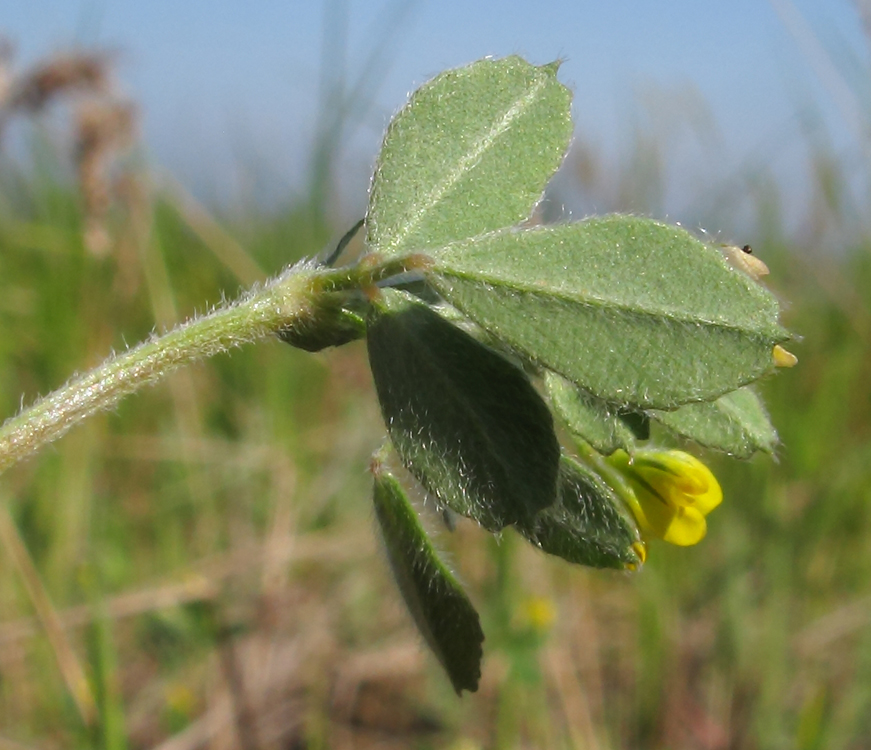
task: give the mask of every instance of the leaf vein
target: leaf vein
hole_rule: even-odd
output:
[[[404,224],[398,227],[388,250],[394,250],[402,245],[405,239],[416,229],[426,216],[454,187],[474,166],[488,150],[492,148],[501,135],[507,131],[515,120],[523,115],[536,101],[547,82],[547,77],[541,76],[534,86],[514,103],[492,127],[473,143],[469,152],[459,160],[455,167],[446,174],[419,203],[417,209],[412,212]]]

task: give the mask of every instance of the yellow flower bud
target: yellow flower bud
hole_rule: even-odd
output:
[[[607,460],[624,475],[635,496],[626,499],[644,536],[660,538],[673,544],[686,546],[698,543],[706,534],[706,516],[722,502],[722,491],[715,477],[703,463],[689,454],[676,450],[662,451],[649,450],[636,452],[631,459],[624,451],[617,451]]]
[[[775,345],[773,348],[773,359],[776,367],[789,368],[795,366],[799,359],[793,354],[779,345]]]

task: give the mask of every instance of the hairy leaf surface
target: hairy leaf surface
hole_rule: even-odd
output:
[[[577,386],[551,371],[546,371],[544,378],[544,387],[555,413],[561,418],[572,435],[588,443],[599,452],[608,456],[619,448],[631,453],[635,437],[631,428],[621,419],[616,410],[605,402],[590,396],[579,390]]]
[[[742,388],[711,402],[685,405],[672,412],[651,411],[650,416],[671,430],[706,447],[721,450],[739,458],[747,458],[757,451],[772,452],[777,444],[778,436],[758,396],[750,388]]]
[[[452,304],[493,335],[528,358],[552,370],[604,401],[634,408],[673,408],[687,402],[710,400],[753,381],[773,369],[773,346],[791,337],[778,323],[778,300],[762,286],[729,266],[719,252],[680,228],[633,216],[614,215],[577,223],[519,231],[508,230],[456,244],[433,255],[430,283]]]
[[[550,412],[523,372],[501,356],[444,319],[427,306],[402,293],[386,289],[383,303],[375,305],[368,325],[369,359],[382,412],[393,445],[410,471],[440,503],[494,531],[512,523],[526,520],[555,501],[559,450]]]
[[[377,464],[374,468],[374,505],[393,573],[408,608],[418,628],[446,671],[457,694],[464,690],[477,691],[484,636],[477,612],[458,581],[439,558],[398,480]]]
[[[613,490],[591,471],[573,459],[563,456],[560,466],[558,503],[539,513],[532,525],[517,524],[518,531],[545,552],[562,558],[572,563],[599,568],[638,568],[642,562],[632,545],[641,540],[637,530],[622,510],[620,502]]]
[[[417,90],[389,125],[376,166],[367,221],[369,248],[386,256],[426,250],[516,224],[527,219],[565,155],[572,135],[571,93],[556,80],[557,64],[536,67],[515,56],[497,60],[487,59],[443,73]]]

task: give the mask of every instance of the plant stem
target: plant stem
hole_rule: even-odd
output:
[[[385,260],[371,253],[354,266],[332,269],[307,261],[295,265],[262,287],[251,290],[237,301],[220,307],[203,317],[193,319],[162,336],[156,336],[128,351],[110,358],[94,370],[73,379],[66,385],[36,402],[0,427],[0,474],[19,461],[62,436],[77,423],[98,412],[114,407],[121,398],[157,381],[181,366],[282,331],[290,333],[304,331],[318,325],[318,303],[329,293],[356,290],[371,295],[377,293],[376,284],[394,276],[425,271],[431,262],[426,256],[414,254]]]
[[[193,319],[162,336],[154,337],[130,350],[110,358],[94,370],[73,379],[63,387],[36,402],[0,427],[0,473],[60,437],[78,422],[100,411],[112,408],[126,395],[155,382],[181,366],[269,336],[282,329],[290,330],[309,323],[319,285],[311,283],[321,272],[313,264],[303,263],[286,270],[283,274],[261,288],[252,290],[237,301],[218,308],[205,316]]]

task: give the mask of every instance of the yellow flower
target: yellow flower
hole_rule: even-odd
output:
[[[533,630],[539,633],[546,633],[550,628],[556,616],[556,609],[553,601],[547,597],[537,596],[530,596],[522,603],[519,614],[521,620]]]
[[[675,545],[686,546],[697,544],[706,534],[706,516],[722,502],[722,489],[709,469],[695,457],[678,450],[658,451],[636,451],[632,459],[623,451],[616,451],[608,460],[625,478],[633,491],[631,496],[625,497],[644,536],[660,538]]]
[[[165,693],[166,706],[173,712],[188,718],[192,716],[196,708],[196,697],[190,688],[184,684],[176,683],[168,686]]]

